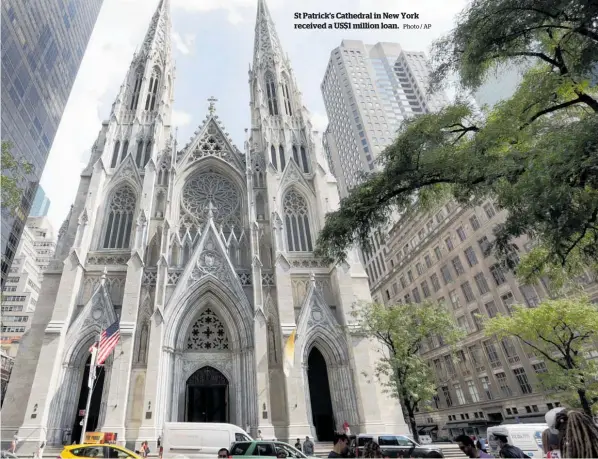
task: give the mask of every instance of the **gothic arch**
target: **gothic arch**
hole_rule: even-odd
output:
[[[123,182],[116,184],[107,194],[108,198],[107,201],[108,205],[103,206],[102,222],[98,236],[98,245],[100,249],[126,249],[130,247],[133,242],[133,238],[135,227],[135,218],[137,213],[138,201],[138,194],[136,187],[132,187],[129,180],[123,178]]]
[[[253,345],[253,317],[249,303],[246,298],[239,298],[226,286],[218,280],[213,278],[204,278],[185,292],[179,299],[175,299],[176,303],[166,306],[164,346],[183,351],[185,347],[186,332],[189,330],[197,316],[198,309],[202,310],[207,304],[212,305],[227,329],[231,349],[245,349]]]
[[[281,212],[283,220],[285,239],[284,243],[288,252],[309,252],[313,251],[315,243],[314,237],[317,233],[317,229],[312,204],[309,199],[294,186],[289,186],[282,195]]]

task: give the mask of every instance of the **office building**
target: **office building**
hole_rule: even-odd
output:
[[[4,402],[4,398],[12,370],[14,362],[14,358],[9,356],[3,349],[0,349],[0,408]]]
[[[33,167],[32,173],[24,175],[20,181],[23,191],[23,195],[20,208],[14,213],[2,208],[1,247],[1,282],[3,286],[13,258],[55,135],[103,0],[67,0],[58,2],[42,0],[3,0],[0,7],[2,48],[1,55],[1,124],[2,140],[12,143],[11,153],[17,158],[29,162]]]
[[[46,195],[42,187],[38,186],[36,194],[29,214],[30,217],[35,217],[46,216],[50,205],[50,200]]]
[[[22,335],[31,327],[31,320],[37,304],[44,274],[55,252],[56,239],[53,228],[47,217],[28,217],[18,248],[2,291],[1,311],[2,309],[1,330],[2,336],[1,347],[11,357],[15,358]]]
[[[375,161],[380,152],[395,139],[397,131],[404,120],[415,115],[438,110],[449,102],[443,93],[428,95],[427,88],[430,69],[423,52],[404,51],[398,43],[365,44],[361,41],[343,40],[340,46],[332,51],[321,87],[329,123],[324,135],[325,152],[332,172],[337,179],[341,197],[348,196],[349,190],[360,182],[362,173],[372,171],[377,167]],[[373,239],[369,248],[361,253],[366,270],[371,281],[376,281],[387,272],[385,256],[384,235],[379,233]]]
[[[505,221],[506,211],[500,211],[490,199],[475,206],[461,207],[452,202],[434,212],[397,222],[388,235],[387,275],[373,285],[372,296],[378,302],[388,304],[410,302],[435,301],[445,305],[466,335],[458,347],[454,360],[450,348],[439,337],[425,342],[422,351],[424,357],[431,362],[436,371],[439,389],[429,411],[421,411],[416,418],[421,433],[431,434],[435,438],[452,438],[462,433],[484,437],[487,427],[505,422],[544,422],[544,413],[561,402],[557,394],[546,394],[539,386],[537,375],[546,371],[546,364],[516,339],[504,339],[498,342],[485,336],[480,318],[509,314],[513,305],[518,304],[534,307],[549,293],[544,282],[533,285],[522,285],[512,272],[505,270],[488,250],[495,226]],[[594,274],[588,273],[580,278],[590,296],[598,300],[598,280]],[[533,247],[527,238],[521,237],[514,241],[523,255]]]

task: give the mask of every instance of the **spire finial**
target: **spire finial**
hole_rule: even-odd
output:
[[[105,265],[103,271],[101,278],[101,284],[104,285],[105,285],[107,278],[107,268]]]
[[[208,212],[208,219],[213,219],[214,215],[214,211],[217,209],[210,200],[206,208],[206,209]]]
[[[315,274],[312,270],[310,273],[310,283],[311,283],[315,285]]]
[[[209,103],[209,108],[208,108],[210,115],[213,115],[215,111],[215,102],[219,101],[213,96],[208,99],[207,99]]]

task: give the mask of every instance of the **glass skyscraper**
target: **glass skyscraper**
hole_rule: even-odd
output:
[[[2,260],[1,269],[3,286],[16,249],[53,141],[82,59],[101,7],[103,0],[2,0],[1,5],[1,115],[2,141],[9,141],[12,145],[12,155],[33,164],[33,172],[24,176],[21,182],[24,188],[20,209],[13,214],[2,208]]]
[[[50,201],[46,195],[42,187],[38,186],[36,194],[29,214],[30,217],[40,217],[47,216],[48,210],[50,205]]]

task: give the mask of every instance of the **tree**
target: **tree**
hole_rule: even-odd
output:
[[[12,144],[7,141],[2,141],[1,146],[1,156],[2,170],[0,187],[1,187],[2,208],[8,210],[12,215],[20,208],[23,191],[21,185],[23,174],[27,174],[33,172],[33,166],[29,163],[23,160],[15,158],[11,152]]]
[[[400,401],[407,416],[415,440],[419,441],[415,417],[416,409],[431,400],[437,391],[436,379],[433,371],[420,353],[424,341],[433,337],[442,336],[446,344],[454,344],[462,335],[445,308],[436,303],[410,304],[399,304],[389,307],[378,304],[366,304],[358,307],[352,312],[361,325],[364,333],[382,344],[382,358],[376,363],[375,372],[386,392]]]
[[[587,351],[595,348],[596,339],[598,339],[598,305],[591,303],[587,297],[572,297],[562,299],[546,300],[534,308],[515,306],[512,316],[498,316],[485,322],[485,334],[500,339],[511,336],[519,339],[533,350],[537,356],[543,359],[549,371],[540,375],[542,385],[548,389],[576,394],[580,406],[588,415],[592,416],[592,408],[598,401],[598,363],[593,359],[588,358]]]
[[[379,157],[381,170],[371,173],[341,201],[340,209],[329,214],[318,241],[318,254],[330,260],[344,260],[347,249],[356,243],[367,244],[371,232],[387,224],[396,212],[408,215],[449,197],[465,205],[490,195],[509,213],[505,223],[495,228],[494,250],[506,264],[513,268],[514,237],[529,235],[545,248],[545,257],[535,257],[537,271],[547,264],[568,268],[568,261],[573,258],[587,262],[598,259],[598,105],[596,87],[590,87],[591,78],[596,78],[598,56],[597,3],[578,0],[537,2],[532,0],[476,0],[459,16],[454,31],[433,46],[432,90],[442,89],[451,72],[457,73],[460,90],[475,90],[494,69],[505,64],[526,64],[529,68],[513,97],[481,113],[463,98],[437,112],[416,117],[403,123],[397,138]]]

